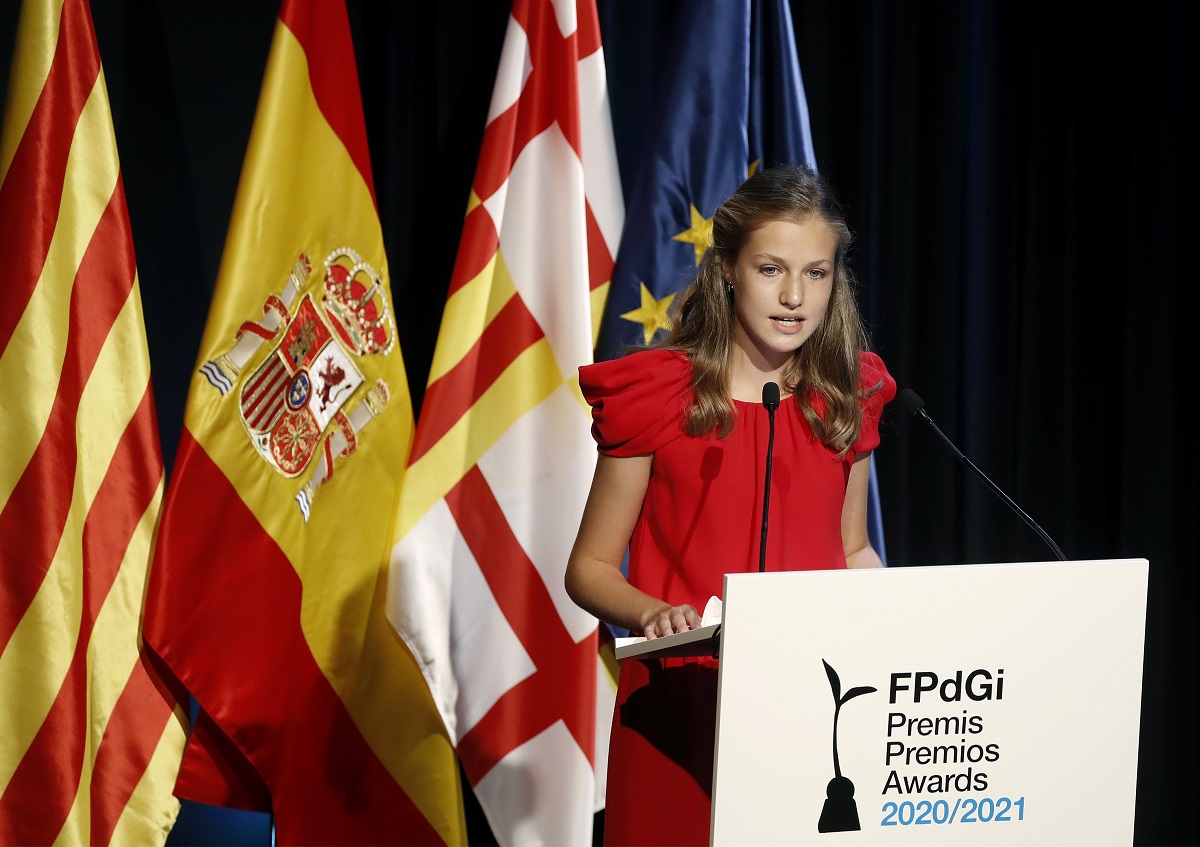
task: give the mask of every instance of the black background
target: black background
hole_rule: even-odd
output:
[[[1135,844],[1176,845],[1200,842],[1197,622],[1196,378],[1190,346],[1194,275],[1182,279],[1181,199],[1192,179],[1182,106],[1196,103],[1194,59],[1181,2],[1150,0],[1129,6],[1057,3],[793,0],[792,8],[818,163],[846,204],[857,241],[853,255],[874,343],[901,385],[918,391],[936,422],[972,460],[1047,530],[1071,560],[1147,557],[1150,569]],[[112,107],[137,254],[164,452],[170,468],[278,9],[276,0],[95,0],[93,11]],[[509,9],[502,0],[425,3],[350,0],[350,12],[402,348],[419,409],[466,205]],[[877,457],[890,566],[1053,559],[1050,549],[920,424],[891,404]],[[686,3],[598,0],[619,156],[627,197],[660,69],[660,44]],[[267,843],[261,819],[185,804],[173,843]],[[0,80],[5,85],[19,4],[8,0],[0,12]],[[471,806],[471,841],[486,844],[492,836]],[[313,173],[313,193],[337,191]]]

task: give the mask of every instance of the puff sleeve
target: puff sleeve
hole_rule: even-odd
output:
[[[853,452],[862,453],[874,450],[880,443],[879,425],[885,405],[896,397],[897,385],[879,356],[872,352],[862,351],[860,357],[861,387],[864,392],[871,392],[861,400],[863,412],[859,438],[852,447]]]
[[[620,358],[579,367],[581,391],[592,410],[592,435],[602,453],[618,457],[627,457],[651,453],[683,435],[683,415],[692,402],[691,365],[685,354],[675,351],[654,349],[635,352]]]

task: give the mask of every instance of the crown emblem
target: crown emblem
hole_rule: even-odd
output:
[[[359,355],[365,355],[390,352],[394,338],[385,285],[377,271],[350,248],[340,248],[331,253],[325,261],[326,270],[322,306],[340,340]]]

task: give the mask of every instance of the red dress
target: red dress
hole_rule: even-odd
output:
[[[722,596],[724,573],[758,571],[765,459],[769,434],[769,414],[760,403],[735,401],[735,427],[727,439],[687,437],[682,428],[683,416],[692,401],[691,366],[684,353],[648,349],[580,369],[580,386],[593,411],[593,435],[602,453],[619,457],[655,454],[645,499],[630,542],[628,580],[640,589],[673,605],[688,603],[702,611],[710,596]],[[707,844],[709,840],[717,681],[716,659],[672,659],[622,662],[611,736],[604,835],[606,844]],[[766,570],[845,569],[840,516],[854,454],[873,450],[879,443],[878,424],[884,405],[896,395],[896,384],[877,355],[865,352],[860,355],[863,387],[882,386],[864,401],[860,438],[841,460],[814,437],[797,404],[789,397],[776,410]]]

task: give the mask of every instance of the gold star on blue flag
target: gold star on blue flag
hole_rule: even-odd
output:
[[[690,216],[690,226],[685,230],[672,236],[673,240],[684,242],[692,244],[695,252],[695,265],[699,266],[704,254],[712,243],[712,216],[706,217],[698,211],[694,205],[689,204]]]
[[[669,308],[676,295],[674,291],[660,299],[656,299],[643,282],[640,287],[641,299],[641,304],[638,308],[622,314],[621,318],[643,325],[644,341],[647,345],[659,329],[670,331],[671,325],[669,314]]]

